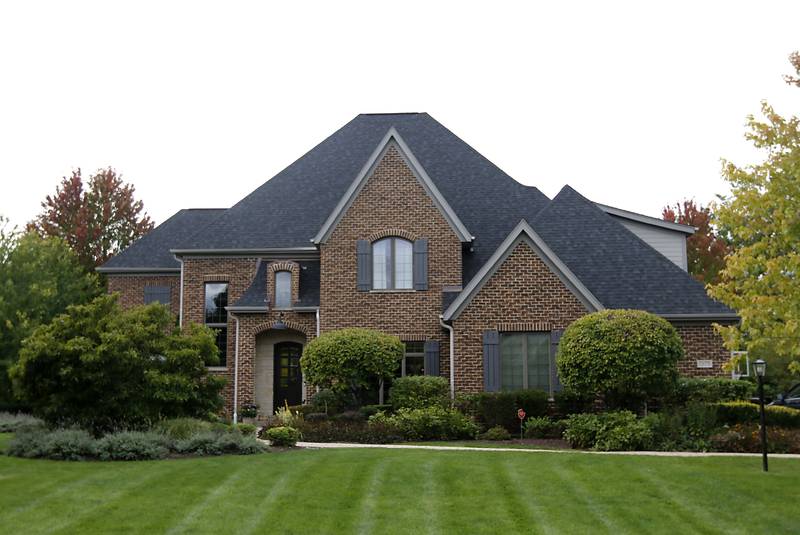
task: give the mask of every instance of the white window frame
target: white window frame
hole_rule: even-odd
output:
[[[274,281],[274,287],[275,309],[278,310],[287,310],[292,308],[292,272],[288,270],[279,270],[275,271],[273,279]],[[283,273],[288,274],[288,302],[283,306],[278,303],[278,276]]]
[[[370,245],[370,262],[372,262],[372,289],[379,291],[414,291],[414,241],[397,236],[389,236],[373,241]],[[410,265],[411,281],[408,287],[396,288],[397,268],[396,242],[399,240],[409,244],[411,248]],[[385,288],[377,288],[376,283],[376,271],[374,261],[375,256],[374,253],[375,245],[388,240],[390,244],[387,262],[390,269],[389,277],[387,279]]]

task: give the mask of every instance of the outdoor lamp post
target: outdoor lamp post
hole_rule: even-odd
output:
[[[758,390],[760,409],[760,434],[762,451],[763,465],[763,471],[768,472],[767,444],[766,423],[764,400],[763,380],[766,372],[766,362],[761,359],[757,359],[753,365],[754,372],[757,378],[758,384]]]

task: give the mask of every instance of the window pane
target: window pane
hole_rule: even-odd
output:
[[[144,304],[149,304],[154,302],[169,305],[171,296],[171,290],[169,286],[146,286],[144,289]]]
[[[227,305],[227,283],[207,283],[205,287],[205,323],[227,323],[227,312],[225,308]]]
[[[409,289],[413,288],[413,277],[412,273],[413,253],[412,242],[401,239],[395,239],[395,258],[394,262],[395,272],[395,288],[400,289]]]
[[[218,366],[226,366],[227,346],[227,327],[216,328],[216,344],[219,351],[219,362]]]
[[[550,338],[549,333],[531,333],[527,334],[528,382],[528,388],[549,391],[550,374],[549,347]]]
[[[291,272],[287,271],[279,271],[275,273],[275,308],[291,308]]]
[[[523,360],[524,334],[503,334],[501,337],[500,351],[501,365],[501,388],[504,390],[515,390],[524,388],[523,377]]]
[[[404,342],[405,348],[405,353],[408,354],[424,354],[424,341],[408,341]]]
[[[374,242],[372,246],[373,268],[373,289],[387,289],[391,276],[391,266],[390,262],[391,246],[391,239],[387,238]]]
[[[405,376],[420,375],[424,375],[424,356],[408,355],[405,358]]]

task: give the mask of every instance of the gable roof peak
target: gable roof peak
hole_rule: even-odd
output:
[[[390,147],[394,146],[406,163],[453,230],[462,242],[471,242],[474,238],[449,204],[394,126],[390,126],[377,146],[360,171],[315,236],[311,240],[315,245],[326,242],[369,178]]]

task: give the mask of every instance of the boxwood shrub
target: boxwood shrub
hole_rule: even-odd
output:
[[[526,419],[524,426],[524,434],[526,438],[551,439],[562,439],[566,423],[562,420],[556,420],[546,417],[535,417]]]
[[[265,436],[270,442],[272,446],[281,447],[294,447],[301,437],[300,431],[291,427],[283,426],[276,427],[273,427],[267,430]]]
[[[390,390],[389,400],[394,410],[405,409],[422,409],[435,406],[445,408],[449,405],[449,385],[445,378],[437,376],[426,376],[408,376],[395,379]]]
[[[388,426],[396,428],[400,435],[407,440],[443,440],[474,439],[479,430],[478,426],[468,417],[456,410],[437,407],[430,407],[423,409],[401,409],[390,416],[380,412],[369,419],[371,424]]]
[[[478,438],[482,440],[495,441],[501,441],[510,440],[512,437],[510,433],[502,426],[496,426],[491,428],[482,434],[478,435]]]
[[[650,448],[652,444],[653,434],[646,422],[637,419],[635,414],[629,411],[617,411],[599,414],[578,414],[570,416],[566,421],[564,437],[572,447],[583,448],[590,448],[603,451],[619,451],[642,450]]]
[[[680,378],[674,392],[669,401],[673,403],[683,405],[693,402],[719,402],[743,400],[750,400],[755,394],[756,385],[750,381],[722,378]]]

